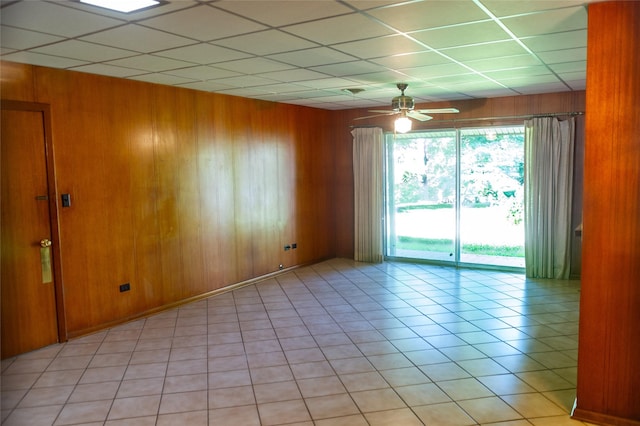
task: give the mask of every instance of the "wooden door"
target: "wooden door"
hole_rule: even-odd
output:
[[[57,246],[50,243],[53,239],[51,225],[45,132],[45,110],[18,110],[3,101],[1,115],[0,163],[1,171],[1,224],[0,228],[1,252],[1,355],[3,359],[52,344],[58,341],[58,327],[52,252]]]

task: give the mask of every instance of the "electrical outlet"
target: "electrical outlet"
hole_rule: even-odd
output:
[[[121,284],[119,287],[120,292],[125,292],[130,290],[130,283],[124,283],[126,284]]]
[[[296,249],[297,247],[297,243],[292,243],[291,246],[292,249]]]
[[[285,245],[284,247],[284,251],[287,251],[291,249],[291,246],[289,245]]]

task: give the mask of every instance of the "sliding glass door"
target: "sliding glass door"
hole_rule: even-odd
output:
[[[523,182],[524,135],[522,126],[419,132],[387,136],[386,255],[390,257],[432,260],[442,262],[494,265],[509,267],[524,267]]]
[[[387,137],[387,218],[388,229],[387,247],[389,256],[395,257],[454,261],[456,237],[456,170],[457,166],[456,145],[456,135],[454,131],[442,131],[391,135]]]

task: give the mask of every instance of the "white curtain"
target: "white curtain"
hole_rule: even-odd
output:
[[[355,231],[354,260],[372,263],[379,263],[383,262],[382,224],[383,202],[383,133],[381,128],[356,128],[352,131],[353,139],[354,200],[355,213],[354,224]]]
[[[557,118],[541,117],[525,121],[525,272],[528,277],[543,278],[568,279],[570,274],[571,243],[571,206],[573,187],[573,167],[575,136],[575,123],[573,118],[561,122]]]

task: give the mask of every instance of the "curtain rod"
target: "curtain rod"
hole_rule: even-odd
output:
[[[526,119],[548,117],[571,116],[575,116],[582,115],[585,113],[582,111],[575,112],[550,113],[532,114],[526,115],[504,116],[487,117],[477,118],[461,118],[430,120],[431,122],[438,121],[460,122],[477,121],[486,121],[508,119]]]
[[[452,123],[461,122],[484,121],[500,120],[511,119],[526,119],[546,117],[574,116],[584,115],[584,111],[578,111],[574,112],[552,113],[531,114],[527,115],[503,116],[488,117],[476,118],[440,119],[429,120],[429,123],[438,122],[448,122]],[[349,128],[355,128],[382,127],[379,125],[363,125],[359,126],[355,125],[350,125]]]

